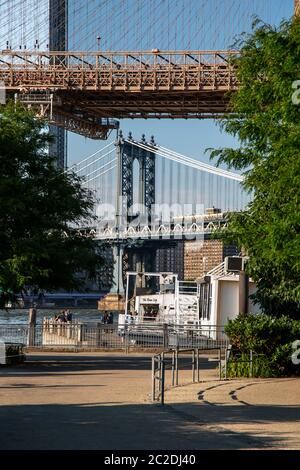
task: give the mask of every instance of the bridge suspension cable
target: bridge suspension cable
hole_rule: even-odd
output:
[[[241,182],[243,181],[243,176],[236,173],[225,170],[203,163],[191,158],[162,147],[158,146],[151,146],[143,143],[130,140],[125,141],[144,150],[150,151],[165,158],[198,170],[213,174],[213,175],[220,176],[233,180]]]
[[[93,180],[101,176],[107,172],[101,172],[92,178],[90,178],[90,176],[96,173],[101,170],[102,170],[112,163],[116,162],[117,158],[115,158],[111,160],[98,168],[90,173],[89,172],[86,176],[86,178],[89,178],[82,184],[87,184]],[[109,170],[113,169],[111,168],[107,169]],[[114,167],[116,166],[115,164]]]
[[[65,173],[70,171],[71,170],[76,173],[82,170],[82,168],[79,168],[79,166],[92,158],[97,155],[104,150],[114,144],[111,142],[109,143],[100,149],[93,153],[87,157],[72,165],[64,171]]]
[[[79,173],[102,160],[109,155],[115,151],[115,149],[114,148],[107,152],[103,155],[102,155],[96,159],[76,171],[75,172],[75,173]]]

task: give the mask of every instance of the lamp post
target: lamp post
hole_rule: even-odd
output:
[[[96,40],[97,38],[97,44],[98,50],[100,50],[100,46],[101,36],[97,36]]]

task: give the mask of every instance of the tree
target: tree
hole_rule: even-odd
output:
[[[256,282],[258,288],[255,298],[261,305],[265,312],[275,315],[285,314],[296,317],[300,314],[299,302],[300,298],[299,254],[300,250],[299,228],[300,164],[299,153],[300,131],[300,106],[297,99],[300,95],[297,88],[300,84],[294,81],[300,78],[300,18],[288,22],[283,22],[277,29],[256,20],[251,35],[243,35],[238,45],[240,52],[233,60],[239,82],[239,89],[232,94],[230,104],[232,112],[221,121],[221,128],[239,139],[240,143],[239,148],[227,148],[212,150],[211,158],[218,157],[218,164],[225,162],[229,167],[245,171],[244,187],[253,194],[253,199],[246,211],[229,216],[229,230],[225,238],[236,241],[246,249],[250,257],[248,268],[249,273]]]
[[[52,290],[62,288],[68,290],[81,288],[82,285],[76,273],[85,270],[92,279],[96,277],[98,267],[102,264],[101,253],[93,240],[80,236],[75,228],[81,221],[91,219],[93,203],[91,193],[82,187],[80,178],[73,173],[63,172],[55,166],[54,159],[48,155],[47,149],[51,138],[45,130],[45,123],[20,106],[9,104],[0,108],[0,162],[1,166],[0,185],[0,303],[1,307],[8,299],[27,288]]]

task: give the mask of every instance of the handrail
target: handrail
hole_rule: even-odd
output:
[[[192,358],[191,364],[192,368],[192,383],[200,383],[199,354],[200,348],[187,348],[181,349],[177,348],[175,349],[167,349],[158,354],[154,355],[152,358],[152,402],[159,402],[163,406],[165,402],[165,372],[167,368],[170,368],[172,372],[172,378],[171,387],[177,387],[179,384],[179,367],[178,365],[179,353],[183,353],[192,352]],[[222,347],[215,347],[214,349],[219,351],[218,357],[215,361],[219,363],[219,380],[222,380]],[[227,353],[228,347],[225,350],[225,381],[227,378]],[[166,354],[172,354],[171,361],[171,365],[166,363]],[[158,394],[157,391],[157,381],[158,383]]]

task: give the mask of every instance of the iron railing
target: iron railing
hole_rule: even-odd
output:
[[[181,359],[188,359],[188,365],[185,360],[185,369],[188,368],[191,372],[191,380],[189,383],[200,383],[200,365],[199,356],[201,349],[199,348],[195,348],[181,349],[177,348],[163,351],[161,353],[157,354],[152,357],[152,401],[165,405],[165,392],[167,388],[166,371],[171,369],[171,381],[168,388],[178,387],[179,383],[179,370],[183,368]],[[210,362],[215,362],[218,364],[219,376],[219,380],[222,380],[222,370],[226,361],[226,353],[227,349],[224,350],[224,360],[222,360],[222,348],[211,346],[211,348],[209,349],[218,350],[218,357],[215,359],[210,357]]]
[[[122,326],[97,323],[92,324],[75,322],[69,323],[60,323],[48,320],[33,327],[28,325],[12,324],[8,325],[0,324],[0,340],[16,342],[35,348],[65,348],[75,350],[93,349],[126,350],[146,349],[163,350],[173,348],[198,348],[203,350],[221,347],[225,349],[229,343],[222,327],[194,325],[172,325],[157,323],[124,325]]]

